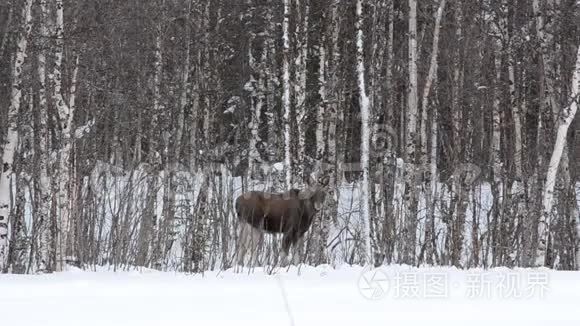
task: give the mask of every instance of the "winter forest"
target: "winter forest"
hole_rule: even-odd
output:
[[[559,270],[580,270],[580,163],[580,123],[575,116],[580,98],[580,2],[576,0],[135,0],[0,0],[0,271],[7,273],[52,273],[70,265],[89,270],[99,266],[140,266],[163,271],[200,272],[235,267],[240,227],[234,200],[245,191],[256,190],[277,193],[321,184],[327,195],[307,232],[290,251],[291,264],[430,265],[470,268],[547,266]],[[252,252],[256,267],[277,264],[282,236],[266,234]]]

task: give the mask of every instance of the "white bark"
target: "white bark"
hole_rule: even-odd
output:
[[[387,89],[391,89],[392,85],[394,84],[393,80],[394,52],[393,46],[394,34],[394,1],[389,1],[387,6],[388,16],[388,22],[386,58],[387,62],[386,71],[386,83]],[[388,92],[387,96],[386,111],[386,122],[389,126],[393,126],[394,108],[394,92]],[[386,146],[387,156],[392,157],[395,146],[396,138],[392,132],[387,132]]]
[[[22,92],[22,78],[23,66],[27,51],[28,40],[32,27],[32,14],[31,9],[33,0],[27,0],[24,7],[23,14],[24,19],[22,27],[23,31],[20,35],[17,43],[13,71],[12,86],[10,102],[10,106],[8,112],[9,121],[7,124],[6,141],[2,153],[2,162],[3,166],[0,169],[0,272],[4,269],[8,252],[8,219],[11,210],[10,203],[10,185],[13,174],[13,168],[14,156],[18,139],[18,131],[14,121],[20,108]]]
[[[362,130],[361,135],[361,165],[363,172],[363,180],[361,192],[361,215],[363,222],[363,229],[365,260],[366,263],[372,263],[371,239],[370,230],[370,210],[369,203],[370,199],[369,182],[369,166],[370,144],[370,117],[369,100],[366,92],[365,85],[364,45],[363,40],[364,36],[363,31],[363,23],[362,0],[357,0],[356,9],[356,24],[357,38],[356,42],[357,54],[356,52],[357,62],[358,88],[360,97],[361,125]]]
[[[38,151],[39,162],[38,166],[40,170],[38,212],[36,217],[36,221],[38,238],[37,246],[39,254],[36,264],[36,268],[40,271],[48,270],[50,263],[49,259],[50,227],[50,189],[51,179],[48,172],[50,147],[47,120],[48,122],[48,113],[46,93],[46,58],[44,49],[40,48],[38,56],[38,66],[39,88],[38,93],[39,101],[38,105],[39,115],[39,122],[37,130],[39,134],[39,153]],[[40,12],[41,16],[40,23],[40,30],[41,36],[46,37],[48,36],[46,25],[46,15],[47,11],[46,6],[46,1],[42,0],[40,3]]]
[[[554,41],[555,27],[554,29],[555,20],[554,16],[558,15],[557,11],[559,2],[554,0],[544,1],[534,0],[532,4],[534,15],[536,19],[535,23],[537,37],[540,41],[540,50],[542,61],[543,72],[542,79],[543,83],[542,106],[542,112],[548,112],[552,114],[552,120],[555,126],[559,125],[560,108],[557,99],[558,93],[555,89],[558,78],[560,74],[558,67],[559,63],[557,59],[560,55],[560,47],[558,43]],[[543,264],[546,262],[547,236],[550,221],[546,219],[546,212],[541,212],[540,217],[538,231],[540,231],[539,238],[540,242],[539,247],[536,253],[536,264]],[[562,172],[562,188],[567,189],[570,187],[570,170],[568,165],[569,161],[568,157],[567,142],[563,142],[562,159],[558,161]],[[542,210],[545,210],[544,204],[545,200],[542,200]],[[549,189],[548,185],[545,184],[543,189]],[[543,133],[539,126],[538,132]],[[540,152],[538,159],[542,159]],[[545,192],[541,194],[545,198]],[[549,165],[548,169],[553,168]],[[563,194],[568,193],[565,190]]]
[[[405,250],[403,254],[404,262],[410,264],[414,263],[415,251],[417,218],[416,213],[416,191],[414,181],[414,169],[416,146],[416,139],[418,100],[417,65],[417,0],[409,0],[409,23],[408,58],[409,84],[407,100],[407,124],[405,144],[405,166],[404,170],[405,176],[405,199],[403,211],[403,216],[405,223],[406,240],[404,240]]]
[[[446,0],[441,0],[436,15],[433,38],[430,65],[423,92],[422,99],[422,112],[421,131],[422,151],[423,155],[422,160],[423,165],[427,163],[428,143],[427,131],[428,117],[428,111],[427,111],[429,96],[432,84],[438,69],[438,48],[441,18],[446,4]]]
[[[254,170],[254,163],[260,161],[260,156],[258,150],[257,145],[260,140],[259,133],[259,129],[261,110],[261,99],[258,98],[257,84],[261,81],[259,76],[257,81],[254,77],[254,75],[259,69],[256,64],[256,61],[253,55],[252,50],[253,37],[250,37],[250,44],[248,52],[249,58],[249,66],[253,73],[250,76],[249,86],[252,90],[250,95],[251,99],[250,113],[251,119],[249,127],[251,136],[250,135],[248,166],[249,176],[252,177]]]
[[[268,140],[269,147],[267,149],[267,153],[270,160],[278,154],[279,126],[275,126],[275,119],[277,115],[274,109],[277,97],[276,90],[280,84],[279,77],[277,73],[277,52],[275,35],[277,28],[277,22],[274,18],[273,11],[276,9],[271,5],[278,0],[268,0],[269,6],[266,13],[266,21],[269,22],[266,29],[265,41],[266,45],[266,49],[265,53],[266,57],[264,61],[265,65],[264,71],[266,84],[264,87],[266,106],[266,117]]]
[[[431,173],[430,186],[431,189],[426,192],[426,202],[428,213],[426,229],[426,235],[425,240],[427,249],[427,262],[430,263],[433,256],[434,249],[431,241],[434,230],[434,214],[435,207],[433,202],[436,196],[437,176],[437,108],[433,109],[431,124],[431,149],[430,158],[428,156],[428,150],[429,150],[427,133],[428,115],[428,104],[431,87],[436,75],[438,66],[438,49],[440,26],[442,16],[445,8],[446,0],[441,0],[436,15],[430,65],[428,74],[423,91],[422,100],[422,121],[421,125],[422,153],[422,164],[426,165],[430,159],[430,175]]]
[[[204,139],[206,142],[206,147],[209,147],[211,143],[210,138],[211,138],[210,131],[212,124],[212,111],[210,108],[210,98],[207,94],[203,96],[204,102],[204,116],[203,125]],[[210,47],[208,46],[203,47],[204,51],[203,72],[203,76],[202,80],[204,80],[205,89],[208,89],[209,81],[211,81],[210,62]],[[207,3],[205,7],[205,11],[203,19],[203,25],[206,31],[204,34],[204,44],[209,44],[210,40],[210,11],[211,1],[207,1]]]
[[[502,46],[499,40],[494,45],[494,55],[495,77],[493,92],[492,125],[491,159],[493,176],[492,189],[492,194],[494,198],[493,210],[492,227],[497,230],[490,237],[494,236],[494,244],[501,245],[503,233],[503,219],[506,217],[502,214],[503,204],[503,199],[501,189],[503,167],[501,157],[501,118],[502,114],[501,109],[502,83],[501,85],[502,53]],[[494,250],[493,263],[497,263],[497,259],[502,256],[497,254],[502,252],[503,248],[499,247],[498,250]],[[499,37],[499,30],[495,32]]]
[[[285,172],[285,181],[286,189],[290,189],[292,186],[291,148],[290,112],[290,78],[288,57],[289,55],[289,32],[290,0],[284,0],[283,33],[283,75],[282,88],[283,86],[282,102],[284,113],[284,138],[285,142],[284,146],[285,152],[284,158]]]
[[[499,182],[499,180],[502,168],[501,155],[501,110],[500,106],[501,94],[501,75],[502,63],[501,52],[502,46],[501,41],[498,40],[494,45],[495,80],[493,106],[492,119],[492,145],[491,149],[493,169],[493,173],[495,182]],[[499,37],[499,31],[495,31],[497,32]]]
[[[538,231],[540,238],[540,246],[537,257],[537,264],[545,265],[545,254],[550,224],[550,216],[552,209],[555,183],[558,170],[562,156],[565,147],[567,131],[575,116],[577,111],[580,92],[579,84],[580,82],[580,45],[578,48],[575,70],[572,79],[570,104],[562,110],[558,122],[558,126],[556,140],[548,168],[545,185],[544,185],[542,206],[543,210],[538,227]]]
[[[336,147],[337,143],[336,136],[338,113],[337,115],[338,105],[338,93],[335,77],[339,68],[338,64],[340,56],[338,48],[338,35],[340,22],[340,18],[338,14],[338,7],[340,0],[334,0],[332,4],[331,13],[331,27],[329,32],[330,38],[328,62],[325,79],[328,83],[328,87],[324,87],[327,91],[330,98],[325,107],[327,109],[326,113],[327,125],[327,150],[326,157],[329,163],[329,167],[327,170],[329,177],[329,199],[327,202],[327,220],[322,226],[322,232],[323,238],[328,235],[331,220],[337,222],[336,205],[337,201],[336,194],[336,184],[337,154]]]
[[[457,45],[457,49],[454,51],[453,66],[452,100],[453,133],[454,142],[456,145],[456,151],[460,150],[460,132],[462,124],[462,109],[459,104],[460,96],[459,92],[460,92],[462,80],[461,75],[462,75],[461,62],[461,50]],[[462,25],[463,17],[462,2],[455,2],[455,23],[456,25],[455,38],[459,43],[463,38],[463,34]],[[456,162],[460,160],[458,153],[454,159]]]
[[[58,213],[57,228],[56,251],[56,270],[61,272],[64,262],[62,258],[66,253],[69,244],[71,216],[70,195],[70,155],[71,145],[74,135],[71,134],[73,117],[74,115],[73,108],[69,107],[65,101],[62,94],[62,62],[64,50],[64,9],[62,0],[56,0],[55,51],[55,61],[53,73],[54,90],[53,95],[53,99],[58,111],[61,129],[61,148],[59,154],[54,156],[59,158],[59,167],[58,171],[59,175],[58,188]],[[78,71],[76,67],[73,76],[73,88],[76,87],[76,74]],[[74,104],[74,97],[71,102]]]
[[[68,117],[68,124],[69,128],[72,128],[72,124],[74,117],[74,112],[76,104],[76,99],[77,81],[78,77],[79,65],[80,55],[76,54],[75,58],[73,70],[70,82],[69,99],[69,109],[70,113]]]
[[[508,76],[510,85],[510,99],[512,110],[512,114],[514,122],[514,140],[515,144],[514,163],[516,171],[516,176],[521,179],[523,175],[522,160],[523,151],[522,142],[522,126],[520,108],[517,103],[516,96],[514,65],[514,59],[512,54],[510,50],[508,50],[509,56]]]
[[[416,0],[409,0],[409,40],[408,45],[409,49],[409,87],[407,105],[407,117],[406,152],[407,156],[406,158],[410,163],[413,159],[415,154],[415,135],[416,131],[418,102],[417,65],[417,18],[416,16],[417,4]]]
[[[386,95],[384,124],[390,129],[386,134],[386,151],[382,161],[384,178],[381,184],[384,203],[383,204],[383,214],[385,214],[383,225],[383,252],[384,256],[390,264],[393,257],[393,242],[386,239],[393,239],[392,235],[396,227],[395,223],[396,219],[394,212],[396,203],[394,193],[394,175],[388,171],[390,170],[389,164],[395,156],[394,154],[398,137],[394,133],[394,92],[389,91]],[[386,40],[386,58],[385,89],[390,90],[394,84],[393,78],[394,56],[393,42],[394,38],[394,1],[387,1],[387,18],[388,24]]]
[[[300,17],[300,0],[296,0],[297,13],[296,40],[297,40],[295,64],[295,86],[294,84],[296,107],[295,105],[298,143],[297,169],[300,176],[300,181],[303,177],[303,169],[305,161],[305,148],[306,130],[305,126],[306,110],[305,104],[306,94],[306,87],[308,47],[309,10],[309,0],[305,0],[305,9],[303,18]],[[301,20],[303,25],[298,24]]]
[[[193,169],[198,169],[197,163],[198,147],[198,123],[200,108],[200,78],[201,73],[199,68],[201,59],[201,51],[198,50],[196,57],[194,60],[196,68],[194,69],[194,73],[192,77],[191,85],[191,116],[189,121],[190,129],[190,140],[192,148],[192,154],[190,158]]]
[[[508,23],[508,5],[507,0],[502,0],[502,11],[498,20],[499,24],[499,29],[501,38],[507,40],[505,51],[507,55],[508,76],[510,96],[510,104],[512,111],[512,115],[514,123],[514,163],[516,175],[518,178],[522,178],[522,137],[520,108],[517,104],[515,78],[515,64],[513,45],[512,47],[513,40],[509,34]]]
[[[433,113],[431,129],[431,142],[430,165],[430,178],[431,176],[430,185],[430,200],[427,201],[429,205],[428,209],[429,211],[429,216],[431,225],[428,227],[430,231],[430,236],[433,237],[435,231],[434,227],[435,211],[435,199],[437,195],[437,184],[438,180],[437,169],[437,164],[438,128],[438,122],[437,124],[438,115],[437,110],[434,110]],[[429,242],[428,246],[429,250],[427,253],[429,257],[433,257],[436,249],[431,243],[431,239],[429,238],[424,240]]]
[[[164,197],[163,206],[164,239],[162,255],[164,258],[169,253],[175,240],[176,229],[175,220],[175,202],[177,187],[176,173],[178,164],[180,160],[181,144],[184,126],[184,114],[187,103],[187,95],[189,88],[190,56],[190,27],[188,23],[186,26],[186,56],[184,64],[182,68],[182,87],[180,97],[180,102],[177,112],[176,124],[173,136],[173,143],[167,143],[167,153],[168,157],[164,171]],[[189,16],[192,8],[188,8],[187,17],[186,21],[190,21]],[[189,2],[190,7],[192,2]]]
[[[157,33],[155,43],[155,61],[154,66],[155,70],[154,79],[154,91],[153,104],[153,108],[156,114],[159,113],[160,107],[160,100],[161,96],[160,91],[162,71],[163,67],[162,62],[163,62],[162,51],[161,28],[159,25],[157,28]]]
[[[317,114],[316,145],[316,153],[315,158],[317,163],[325,168],[317,172],[329,177],[329,183],[330,187],[334,187],[334,159],[334,148],[331,154],[331,142],[335,141],[334,129],[332,132],[334,139],[330,139],[331,130],[328,130],[327,138],[325,140],[325,130],[330,129],[333,122],[328,120],[334,118],[330,112],[334,112],[334,108],[327,103],[327,89],[326,82],[327,66],[326,43],[326,33],[332,29],[324,29],[324,32],[321,34],[319,48],[319,87],[320,103],[318,107]],[[334,198],[334,193],[332,188],[330,188],[326,207],[323,211],[320,221],[319,229],[319,238],[318,249],[315,251],[316,263],[328,263],[328,258],[326,252],[326,248],[330,223],[330,216],[332,216]],[[328,143],[329,152],[325,153],[326,140]],[[327,167],[326,163],[329,163]]]
[[[316,146],[316,154],[315,159],[320,163],[324,156],[325,141],[324,143],[324,132],[325,124],[324,117],[326,110],[327,106],[326,71],[326,55],[325,42],[326,38],[325,38],[324,33],[321,37],[321,41],[319,47],[319,87],[320,105],[318,106],[317,113]]]
[[[163,75],[162,33],[162,28],[161,23],[158,23],[157,28],[155,42],[154,82],[153,97],[153,110],[152,125],[157,125],[162,108],[161,99],[161,82]],[[141,258],[147,258],[148,249],[153,248],[151,259],[152,263],[157,263],[160,258],[159,255],[163,241],[163,237],[162,233],[163,229],[160,225],[163,221],[159,218],[157,223],[151,227],[152,230],[144,229],[149,227],[150,224],[142,222],[140,235],[144,237],[140,239],[142,244],[145,243],[145,240],[151,233],[153,241],[150,241],[141,248]],[[153,166],[157,165],[159,160],[158,155],[152,146],[149,150],[149,163]],[[157,169],[153,169],[154,174],[150,176],[155,181],[151,180],[150,185],[151,188],[147,190],[153,192],[149,195],[155,198],[156,196],[156,190],[152,189],[155,184],[157,178]],[[149,248],[145,248],[148,244]]]

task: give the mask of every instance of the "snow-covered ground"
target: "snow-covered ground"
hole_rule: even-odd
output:
[[[0,275],[0,325],[84,325],[124,325],[269,325],[471,325],[580,325],[580,272],[567,272],[542,269],[527,269],[459,270],[452,268],[412,268],[405,266],[384,266],[378,269],[365,269],[361,267],[342,266],[335,269],[327,266],[317,267],[302,266],[301,268],[280,269],[273,275],[261,269],[237,273],[232,270],[193,275],[147,271],[114,272],[101,269],[94,272],[70,271],[48,275]]]

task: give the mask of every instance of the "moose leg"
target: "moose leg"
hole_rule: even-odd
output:
[[[295,231],[292,230],[284,234],[282,241],[282,261],[281,266],[285,266],[289,264],[288,258],[291,246],[295,244],[297,239],[297,235]]]
[[[241,223],[240,233],[239,236],[237,249],[237,253],[238,265],[243,266],[244,266],[244,260],[248,247],[248,239],[250,235],[251,229],[249,225],[245,223]]]
[[[247,244],[251,251],[250,254],[250,259],[249,266],[254,267],[257,260],[258,249],[261,242],[262,238],[263,235],[261,231],[254,228],[250,226],[249,229],[248,235],[249,235]]]
[[[293,247],[293,259],[292,263],[297,266],[300,262],[301,257],[304,250],[304,239],[301,237],[297,237],[296,242],[296,243]]]
[[[236,255],[237,264],[241,266],[243,265],[243,260],[244,252],[243,247],[245,232],[245,223],[241,223],[239,231],[237,244],[236,249]]]

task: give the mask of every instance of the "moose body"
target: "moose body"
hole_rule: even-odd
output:
[[[292,189],[283,193],[270,193],[258,191],[250,191],[241,195],[236,199],[235,206],[238,218],[242,224],[241,238],[242,242],[240,259],[243,259],[245,252],[254,240],[247,237],[260,238],[263,233],[283,234],[282,245],[283,253],[287,255],[291,246],[295,244],[306,232],[311,225],[315,215],[321,208],[326,194],[321,190],[304,190]]]

